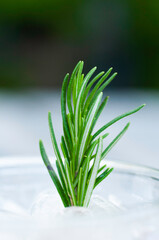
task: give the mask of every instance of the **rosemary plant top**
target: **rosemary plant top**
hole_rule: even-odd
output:
[[[50,112],[48,113],[48,117],[50,133],[56,159],[57,174],[54,170],[48,158],[42,141],[39,142],[41,155],[44,162],[65,207],[72,206],[82,206],[87,207],[88,205],[94,188],[111,173],[113,169],[109,168],[105,165],[100,168],[100,161],[105,158],[108,153],[117,142],[123,136],[130,124],[129,122],[107,147],[103,149],[103,141],[108,135],[108,133],[103,134],[104,131],[110,126],[121,119],[138,111],[144,106],[144,104],[133,110],[119,116],[104,125],[98,131],[93,132],[94,127],[102,111],[106,105],[108,100],[108,96],[102,101],[103,91],[106,86],[113,80],[117,73],[110,75],[112,68],[109,69],[106,73],[101,72],[91,79],[96,69],[96,67],[90,70],[86,76],[82,73],[84,63],[83,61],[79,61],[72,73],[69,80],[69,73],[65,76],[62,87],[61,100],[61,110],[63,126],[63,136],[61,136],[61,149],[63,156],[61,155],[55,136]]]

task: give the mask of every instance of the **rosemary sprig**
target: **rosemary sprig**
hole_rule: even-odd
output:
[[[62,85],[61,102],[61,110],[63,126],[63,135],[61,138],[61,154],[55,137],[51,114],[49,111],[48,117],[51,140],[56,158],[56,162],[57,174],[55,171],[48,158],[43,144],[41,139],[39,143],[41,155],[45,165],[65,207],[72,206],[81,206],[88,207],[92,193],[95,187],[109,175],[113,169],[109,168],[105,165],[100,168],[100,162],[120,139],[129,127],[130,123],[128,123],[120,133],[111,141],[107,147],[103,150],[103,139],[108,136],[108,132],[100,136],[101,133],[113,124],[125,117],[130,115],[140,110],[146,104],[144,104],[133,110],[123,114],[115,118],[106,124],[93,134],[94,127],[99,117],[108,101],[108,96],[102,101],[103,91],[106,86],[113,80],[117,73],[115,73],[110,76],[112,69],[111,67],[106,73],[102,72],[97,75],[91,80],[92,76],[96,70],[96,67],[90,70],[88,74],[84,77],[83,71],[84,61],[79,61],[72,73],[69,80],[69,74],[66,74]],[[62,152],[63,158],[61,155]]]

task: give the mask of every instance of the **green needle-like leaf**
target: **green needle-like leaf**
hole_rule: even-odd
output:
[[[103,165],[103,166],[99,168],[98,173],[98,174],[103,170],[104,170],[105,167],[106,169],[106,164]]]
[[[126,117],[137,112],[145,106],[145,104],[142,105],[137,108],[135,108],[135,109],[121,115],[115,118],[106,124],[102,127],[93,135],[92,139],[96,138],[99,134],[113,124],[118,121],[121,120],[121,119]]]
[[[87,179],[89,168],[90,157],[87,157],[87,161],[84,168],[84,171],[83,175],[82,182],[80,185],[81,185],[81,190],[79,198],[79,202],[80,206],[82,206],[84,197],[85,195],[85,191],[87,180]]]
[[[93,123],[93,121],[99,107],[102,97],[102,91],[97,97],[92,107],[89,112],[87,117],[86,120],[85,128],[84,128],[83,132],[79,146],[78,158],[76,159],[78,160],[77,165],[77,170],[78,170],[81,163],[81,162],[84,152],[86,144],[89,134],[91,127]]]
[[[101,157],[102,159],[105,158],[105,157],[108,153],[113,147],[120,139],[124,134],[127,130],[130,124],[129,122],[124,128],[114,139],[103,152]]]
[[[79,68],[77,75],[76,89],[76,99],[77,99],[79,91],[80,91],[80,89],[82,81],[81,82],[82,77],[82,73],[84,62],[82,61]]]
[[[66,158],[67,158],[69,162],[70,160],[69,154],[65,143],[64,137],[62,135],[61,140],[61,148],[65,159]]]
[[[103,141],[102,137],[100,137],[99,142],[97,149],[96,156],[94,161],[93,168],[92,170],[90,179],[88,185],[86,192],[86,193],[83,205],[85,207],[87,207],[89,203],[93,190],[97,175],[98,169],[99,169],[99,165],[101,158],[102,151],[103,145]]]
[[[83,168],[84,168],[82,181],[81,186],[81,191],[79,199],[80,205],[82,205],[84,197],[85,197],[86,189],[85,191],[86,187],[87,180],[89,169],[90,164],[91,156],[95,148],[96,144],[94,143],[90,148],[88,154],[88,155],[85,160],[83,164],[84,165]]]
[[[86,112],[88,107],[92,101],[94,96],[95,96],[96,93],[98,89],[105,80],[109,75],[111,73],[112,69],[111,67],[104,75],[97,83],[88,97],[86,102],[85,104],[84,113]],[[105,82],[108,84],[106,84],[107,86],[110,82],[110,81],[109,79]],[[111,81],[112,81],[114,77],[109,78],[111,79]],[[98,91],[98,93],[101,92],[103,91]]]
[[[63,127],[65,130],[66,135],[69,143],[71,146],[71,138],[69,129],[67,121],[66,106],[66,92],[69,76],[69,74],[66,74],[66,75],[63,82],[62,87],[61,102],[61,111],[63,122]]]
[[[111,168],[107,168],[101,175],[97,177],[95,183],[94,188],[102,181],[113,171],[113,168],[109,169]]]
[[[81,206],[80,198],[81,194],[81,190],[82,176],[82,172],[83,170],[81,166],[79,173],[78,187],[77,190],[77,201],[79,206]]]
[[[90,90],[93,85],[104,73],[104,72],[105,71],[101,72],[91,80],[86,89],[84,93],[83,99],[83,103],[84,103],[87,97]]]
[[[71,136],[72,142],[74,142],[75,141],[74,136],[74,131],[72,122],[71,117],[71,115],[69,114],[67,114],[68,125],[70,134]]]
[[[69,203],[63,189],[59,180],[50,162],[48,158],[43,144],[41,140],[40,139],[39,144],[40,150],[42,158],[47,169],[51,178],[55,185],[58,192],[65,207],[69,206]]]
[[[81,165],[83,169],[85,164],[86,165],[88,161],[90,164],[91,157],[94,150],[98,142],[99,141],[95,142],[95,140],[92,145],[90,147],[88,151],[88,154],[87,152],[85,158],[84,158],[82,163],[81,164]],[[79,172],[78,172],[76,177],[74,181],[74,187],[76,187],[77,183],[78,185],[79,177]],[[85,171],[84,175],[88,174],[86,172]]]
[[[114,73],[101,87],[97,90],[96,94],[97,94],[105,89],[111,82],[115,77],[117,74],[118,73]]]
[[[64,167],[62,159],[58,148],[54,132],[52,121],[51,117],[51,113],[49,111],[48,115],[49,125],[51,138],[54,150],[57,160],[59,164],[59,168],[61,169],[61,173],[66,184],[66,176]]]
[[[95,146],[99,143],[99,139],[97,139],[93,141],[90,145],[85,154],[87,155],[87,153],[92,146],[95,145]],[[109,133],[107,133],[103,135],[102,137],[103,141],[108,135],[109,137]],[[96,156],[94,155],[92,155],[91,160]]]
[[[103,101],[100,106],[98,111],[94,119],[94,123],[93,121],[91,132],[92,131],[99,117],[102,112],[108,101],[109,97],[107,96]]]
[[[68,189],[67,182],[64,178],[61,171],[60,166],[57,160],[56,161],[56,165],[59,176],[62,184],[62,186],[64,190],[66,196],[67,196],[68,201],[69,203],[69,199],[67,193],[68,195]]]
[[[71,102],[72,98],[72,95],[73,83],[75,76],[76,73],[78,69],[80,64],[81,64],[81,62],[80,60],[74,69],[70,78],[70,79],[67,92],[67,101],[68,109],[70,113],[72,119],[73,119],[73,115],[72,104],[72,100]]]
[[[80,108],[82,100],[82,99],[86,85],[88,82],[91,76],[92,76],[96,69],[96,67],[91,70],[90,71],[86,76],[83,81],[82,85],[79,92],[77,101],[75,109],[75,121],[74,119],[75,127],[75,142],[77,143],[78,136],[78,132],[79,128],[78,130],[79,116]]]
[[[62,163],[61,155],[60,154],[57,144],[54,132],[52,121],[51,117],[51,113],[49,111],[48,115],[48,119],[50,131],[51,138],[54,150],[56,156],[60,163],[61,162]]]
[[[65,167],[66,165],[66,172],[68,183],[68,185],[70,192],[71,195],[69,196],[71,201],[71,205],[77,206],[76,205],[76,200],[75,193],[72,180],[71,175],[71,174],[68,162],[66,160],[65,164],[66,163]]]

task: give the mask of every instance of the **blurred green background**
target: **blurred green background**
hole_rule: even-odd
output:
[[[96,65],[98,66],[98,71],[105,70],[112,66],[119,74],[117,79],[113,84],[114,87],[126,87],[159,88],[158,72],[159,64],[159,5],[158,0],[110,0],[84,0],[79,1],[65,0],[22,0],[6,0],[0,2],[0,88],[26,88],[34,87],[38,88],[43,87],[59,87],[66,72],[71,72],[77,61],[81,59],[85,61],[85,71]]]

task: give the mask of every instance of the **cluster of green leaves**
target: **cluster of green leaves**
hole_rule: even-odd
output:
[[[102,101],[103,91],[106,86],[113,80],[117,73],[110,75],[112,68],[111,68],[106,72],[101,72],[91,79],[96,69],[96,67],[90,70],[86,76],[82,73],[84,63],[80,60],[74,69],[70,78],[68,73],[65,77],[62,85],[61,102],[61,109],[63,125],[63,135],[61,138],[61,149],[63,156],[62,158],[58,147],[54,132],[51,115],[51,112],[48,113],[48,117],[50,132],[52,143],[56,157],[56,162],[57,174],[51,164],[46,153],[44,146],[40,139],[40,149],[42,158],[55,185],[65,207],[70,206],[82,206],[87,207],[89,203],[94,188],[110,174],[113,169],[106,166],[100,166],[101,160],[105,158],[108,153],[123,135],[129,127],[129,122],[107,147],[103,150],[103,141],[108,135],[108,133],[102,134],[107,128],[119,120],[140,110],[145,105],[142,105],[135,109],[119,116],[115,118],[103,126],[93,134],[94,127],[102,111],[106,105],[108,100],[108,96]]]

